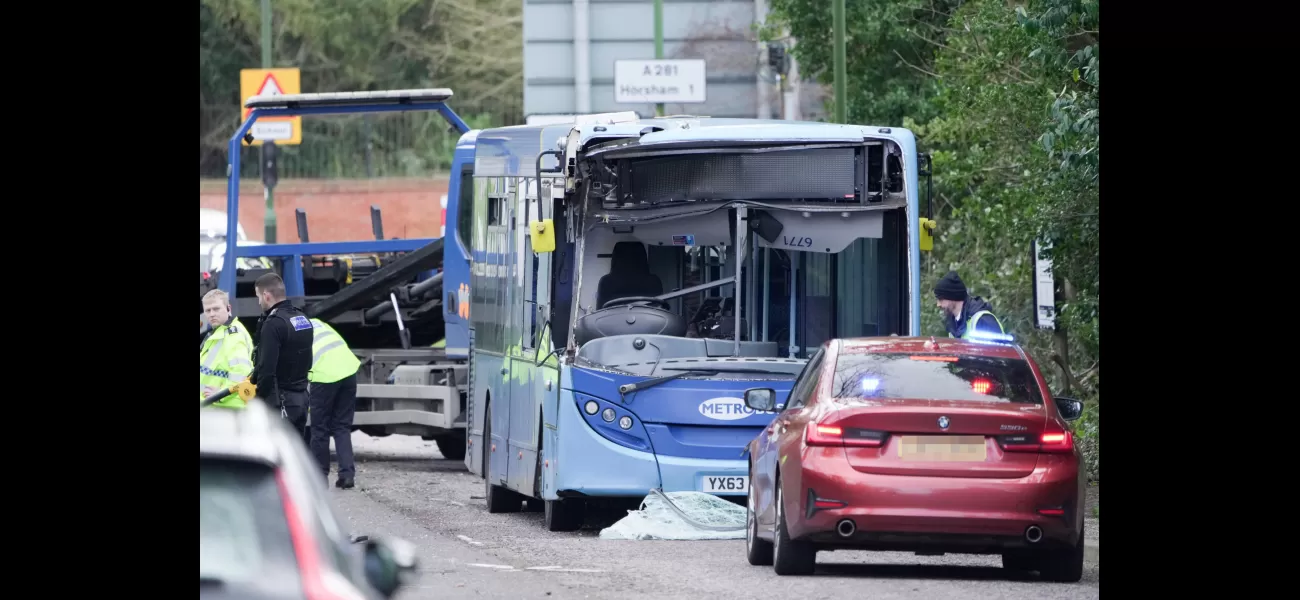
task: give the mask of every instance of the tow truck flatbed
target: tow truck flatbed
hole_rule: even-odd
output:
[[[374,436],[405,433],[436,441],[444,457],[461,461],[465,455],[468,370],[465,357],[449,357],[445,349],[429,347],[446,335],[442,283],[443,239],[384,239],[378,208],[371,206],[374,241],[309,242],[305,211],[297,211],[299,242],[249,246],[227,237],[224,264],[218,273],[201,274],[201,295],[218,286],[230,297],[234,313],[253,330],[262,311],[252,293],[252,282],[267,272],[276,272],[284,278],[290,302],[335,328],[362,362],[357,374],[357,403],[353,427]],[[445,102],[453,96],[450,89],[418,89],[372,92],[254,96],[244,104],[251,112],[230,139],[227,202],[228,228],[234,231],[239,213],[240,154],[258,118],[420,111],[438,111],[460,135],[470,130]],[[270,258],[274,269],[236,269],[237,259],[250,256]]]

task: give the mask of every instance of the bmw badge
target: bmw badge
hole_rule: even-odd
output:
[[[938,424],[940,428],[946,430],[949,426],[950,422],[949,418],[945,416],[941,416],[938,420]]]

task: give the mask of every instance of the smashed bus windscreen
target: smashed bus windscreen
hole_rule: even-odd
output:
[[[834,396],[841,398],[875,398],[1009,402],[1040,405],[1044,402],[1036,380],[1026,360],[954,355],[879,353],[849,353],[840,355],[836,364],[834,378]]]

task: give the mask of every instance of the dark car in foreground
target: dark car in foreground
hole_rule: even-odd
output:
[[[1004,569],[1038,572],[1045,580],[1078,582],[1083,570],[1085,476],[1068,422],[1079,417],[1083,407],[1078,400],[1052,396],[1037,364],[1007,336],[997,336],[994,341],[898,337],[831,340],[807,364],[784,403],[769,389],[748,389],[744,399],[751,409],[780,411],[769,427],[750,443],[747,552],[751,565],[773,565],[778,574],[812,574],[817,552],[839,550],[910,551],[926,555],[951,553],[1002,554]]]
[[[326,484],[299,436],[260,400],[255,399],[244,409],[200,408],[200,598],[344,600],[370,600],[391,597],[414,572],[416,565],[414,547],[400,539],[380,540],[348,535],[331,509]]]

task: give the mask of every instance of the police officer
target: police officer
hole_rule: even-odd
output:
[[[308,399],[308,373],[310,369],[313,334],[311,321],[301,310],[291,305],[287,299],[284,282],[276,273],[267,273],[256,280],[254,285],[259,304],[265,312],[258,324],[258,342],[254,355],[255,366],[251,380],[257,388],[257,395],[273,408],[278,408],[284,418],[290,422],[303,438],[305,443]]]
[[[1004,330],[1000,322],[994,315],[988,302],[977,296],[970,296],[965,285],[955,271],[950,271],[935,284],[934,293],[937,299],[937,305],[943,312],[945,326],[951,337],[970,339],[970,334],[975,331],[1004,334]]]
[[[361,363],[340,335],[329,325],[317,319],[311,319],[314,335],[311,369],[308,376],[311,413],[310,449],[327,481],[330,468],[330,439],[333,438],[338,457],[339,465],[336,487],[349,490],[354,487],[355,468],[350,436],[356,404],[357,382],[356,374]]]
[[[247,330],[233,315],[227,294],[218,288],[204,294],[202,304],[209,331],[201,342],[200,357],[200,378],[201,400],[248,378],[253,368],[251,357],[253,345]],[[237,395],[231,395],[212,405],[227,408],[244,408],[245,402]]]

